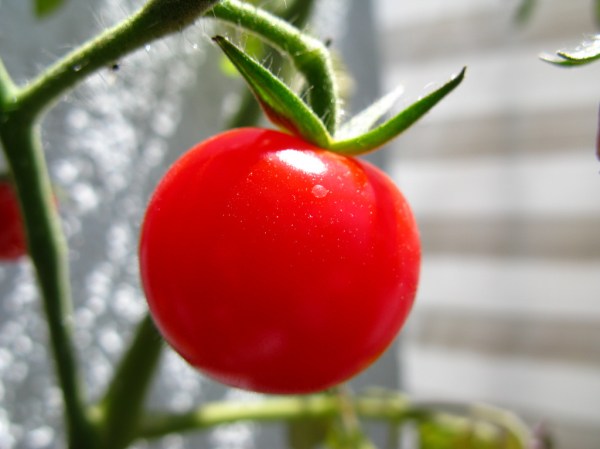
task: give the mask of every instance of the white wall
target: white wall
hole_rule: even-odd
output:
[[[595,32],[591,0],[540,0],[530,22],[518,28],[511,18],[516,2],[473,0],[376,0],[376,8],[381,30],[380,42],[386,91],[403,82],[409,95],[420,96],[426,83],[442,83],[465,64],[469,67],[464,83],[417,125],[386,150],[392,173],[411,201],[420,223],[425,251],[421,289],[410,324],[403,335],[404,386],[415,395],[490,402],[516,409],[532,422],[547,420],[561,447],[598,449],[600,440],[600,168],[594,148],[598,118],[600,64],[572,69],[556,68],[538,60],[538,53],[576,45],[585,33]]]

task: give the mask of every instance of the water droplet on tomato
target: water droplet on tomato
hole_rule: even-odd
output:
[[[322,198],[326,196],[329,192],[329,190],[323,186],[318,184],[312,188],[312,194],[317,198]]]

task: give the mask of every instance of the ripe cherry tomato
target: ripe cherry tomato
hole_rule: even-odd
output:
[[[143,224],[140,246],[141,277],[153,318],[164,337],[177,352],[206,375],[231,386],[267,393],[308,393],[322,390],[346,380],[368,366],[390,345],[411,309],[417,287],[420,261],[420,246],[415,221],[405,199],[387,176],[371,164],[320,149],[292,136],[275,131],[245,128],[226,132],[197,145],[180,158],[162,179],[150,201]]]
[[[16,195],[13,187],[8,181],[2,180],[0,183],[0,260],[11,261],[18,259],[26,254],[26,242],[21,214]]]

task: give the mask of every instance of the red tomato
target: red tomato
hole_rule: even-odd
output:
[[[415,221],[406,201],[386,174],[368,163],[320,149],[292,136],[275,131],[256,129],[237,129],[220,134],[192,148],[172,166],[157,188],[149,204],[143,224],[140,246],[141,276],[149,306],[158,328],[173,348],[191,364],[210,377],[232,386],[265,393],[305,393],[323,390],[352,377],[372,363],[392,342],[410,311],[417,287],[420,261],[420,246]]]
[[[22,218],[15,191],[10,183],[6,181],[0,181],[0,260],[9,261],[18,259],[26,254],[26,242]]]

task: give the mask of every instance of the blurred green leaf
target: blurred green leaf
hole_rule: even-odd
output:
[[[64,0],[34,0],[34,4],[35,12],[36,16],[41,18],[47,16],[55,11],[64,4]]]
[[[453,426],[439,425],[442,423],[433,421],[434,422],[423,422],[418,426],[419,434],[420,449],[454,449],[458,448],[465,449],[526,449],[523,447],[515,446],[511,441],[507,439],[505,434],[487,423],[471,421],[465,421]],[[454,419],[447,416],[445,419]]]
[[[536,0],[522,0],[516,12],[515,17],[515,21],[519,24],[523,24],[530,19],[535,6]]]
[[[575,66],[587,64],[600,59],[600,35],[596,35],[584,41],[578,46],[572,50],[560,50],[553,54],[544,54],[540,55],[540,58],[545,61],[556,65],[565,66]]]
[[[290,449],[313,449],[322,445],[325,440],[331,425],[331,419],[324,418],[326,419],[304,419],[292,421],[288,424],[287,432],[288,442]]]

